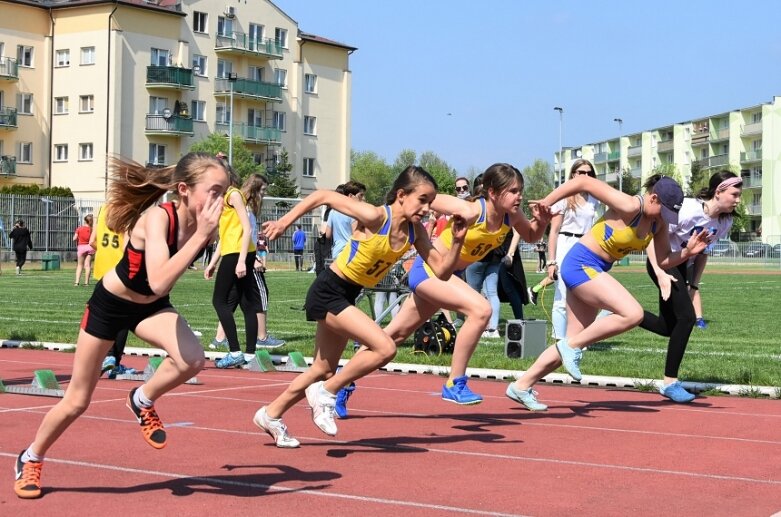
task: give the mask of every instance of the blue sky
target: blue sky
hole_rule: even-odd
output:
[[[299,23],[299,29],[358,47],[349,60],[353,78],[352,113],[352,148],[359,151],[375,151],[390,163],[402,149],[432,150],[462,174],[471,168],[482,169],[500,160],[524,167],[539,157],[551,162],[559,146],[559,116],[553,106],[563,106],[563,146],[573,146],[617,137],[620,129],[614,118],[623,118],[623,134],[631,133],[771,101],[774,95],[781,95],[781,37],[777,27],[781,6],[777,1],[751,0],[744,2],[710,0],[637,2],[633,1],[415,0],[278,0],[274,3]]]

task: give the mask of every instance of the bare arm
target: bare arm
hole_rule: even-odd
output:
[[[235,191],[229,196],[229,204],[236,210],[239,221],[242,227],[242,233],[239,250],[239,258],[236,267],[236,272],[237,276],[242,277],[246,274],[246,259],[251,239],[251,234],[252,230],[246,206],[239,192]]]
[[[654,234],[653,245],[656,258],[655,262],[661,269],[669,269],[676,266],[700,253],[706,248],[709,243],[709,231],[705,228],[699,233],[691,237],[686,247],[677,252],[671,252],[670,248],[668,230],[666,224],[662,224],[660,229]]]
[[[464,219],[468,225],[473,224],[477,219],[482,211],[479,203],[475,201],[470,201],[462,200],[450,195],[442,194],[438,194],[431,204],[431,210],[448,215],[457,215]]]
[[[463,242],[466,232],[466,223],[460,216],[454,216],[452,225],[453,241],[451,248],[444,254],[434,247],[428,237],[422,224],[418,222],[415,227],[416,235],[420,236],[415,241],[415,247],[421,257],[432,269],[438,278],[445,280],[449,279],[458,263]]]
[[[621,192],[615,189],[604,182],[586,175],[578,175],[578,176],[565,182],[541,200],[530,201],[530,204],[539,204],[545,207],[549,207],[558,201],[580,192],[586,192],[623,216],[634,215],[639,211],[638,201],[635,197]]]

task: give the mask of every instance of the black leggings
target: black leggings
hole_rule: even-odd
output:
[[[246,339],[246,353],[255,354],[258,329],[257,314],[257,295],[252,290],[257,289],[253,273],[255,253],[248,253],[245,261],[247,274],[239,279],[234,272],[238,263],[239,253],[234,253],[222,256],[220,265],[216,275],[212,302],[229,343],[230,352],[240,352],[241,348],[239,342],[233,312],[235,305],[231,306],[231,289],[235,287],[241,309],[244,315]]]
[[[667,274],[671,275],[678,281],[672,282],[671,295],[665,302],[659,294],[659,317],[647,311],[640,326],[656,334],[669,337],[668,348],[665,366],[665,376],[676,378],[693,328],[696,320],[694,309],[688,291],[686,279],[686,262],[667,270]],[[658,289],[659,286],[658,280],[649,261],[646,262],[646,270]]]
[[[27,251],[28,250],[24,249],[20,251],[18,250],[13,250],[15,251],[16,259],[16,267],[17,267],[21,268],[26,262]]]

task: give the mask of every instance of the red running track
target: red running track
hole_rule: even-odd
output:
[[[303,402],[284,417],[291,433],[302,441],[301,449],[279,449],[251,422],[255,410],[275,397],[295,374],[209,369],[197,375],[204,385],[183,385],[156,403],[168,431],[168,447],[157,452],[144,442],[124,399],[136,382],[100,380],[91,407],[50,450],[43,471],[44,498],[20,501],[13,492],[13,463],[20,450],[29,445],[44,413],[57,399],[9,394],[0,394],[0,460],[5,477],[0,492],[0,515],[88,515],[101,509],[129,514],[178,515],[391,515],[648,515],[768,516],[781,511],[781,401],[720,397],[700,398],[690,405],[675,405],[650,392],[541,385],[539,398],[552,407],[547,413],[530,413],[504,397],[505,382],[470,380],[471,387],[486,398],[480,406],[459,407],[440,400],[441,377],[377,373],[362,380],[350,401],[350,419],[338,421],[339,436],[329,438],[315,427]],[[0,349],[0,376],[6,384],[29,382],[33,369],[48,368],[67,381],[73,355],[53,352]],[[125,364],[143,369],[145,358],[128,357]]]

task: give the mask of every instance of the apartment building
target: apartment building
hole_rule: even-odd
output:
[[[244,142],[261,168],[273,168],[284,148],[288,154],[293,176],[304,194],[318,188],[332,188],[349,178],[351,73],[348,62],[354,47],[301,31],[295,21],[268,0],[0,0],[0,163],[0,186],[17,183],[69,187],[78,198],[103,199],[107,185],[106,156],[115,153],[152,166],[172,165],[194,144],[215,132]]]
[[[599,179],[618,187],[620,172],[626,171],[643,181],[659,166],[670,164],[674,165],[684,183],[689,181],[692,165],[695,161],[707,174],[726,168],[743,177],[743,192],[742,199],[750,219],[747,231],[759,233],[765,242],[773,239],[775,244],[781,236],[781,97],[775,96],[771,102],[712,115],[631,134],[623,135],[604,141],[563,149],[561,157],[555,152],[554,161],[557,173],[561,162],[563,172],[558,181],[563,181],[573,161],[581,157],[590,160],[594,165]]]

